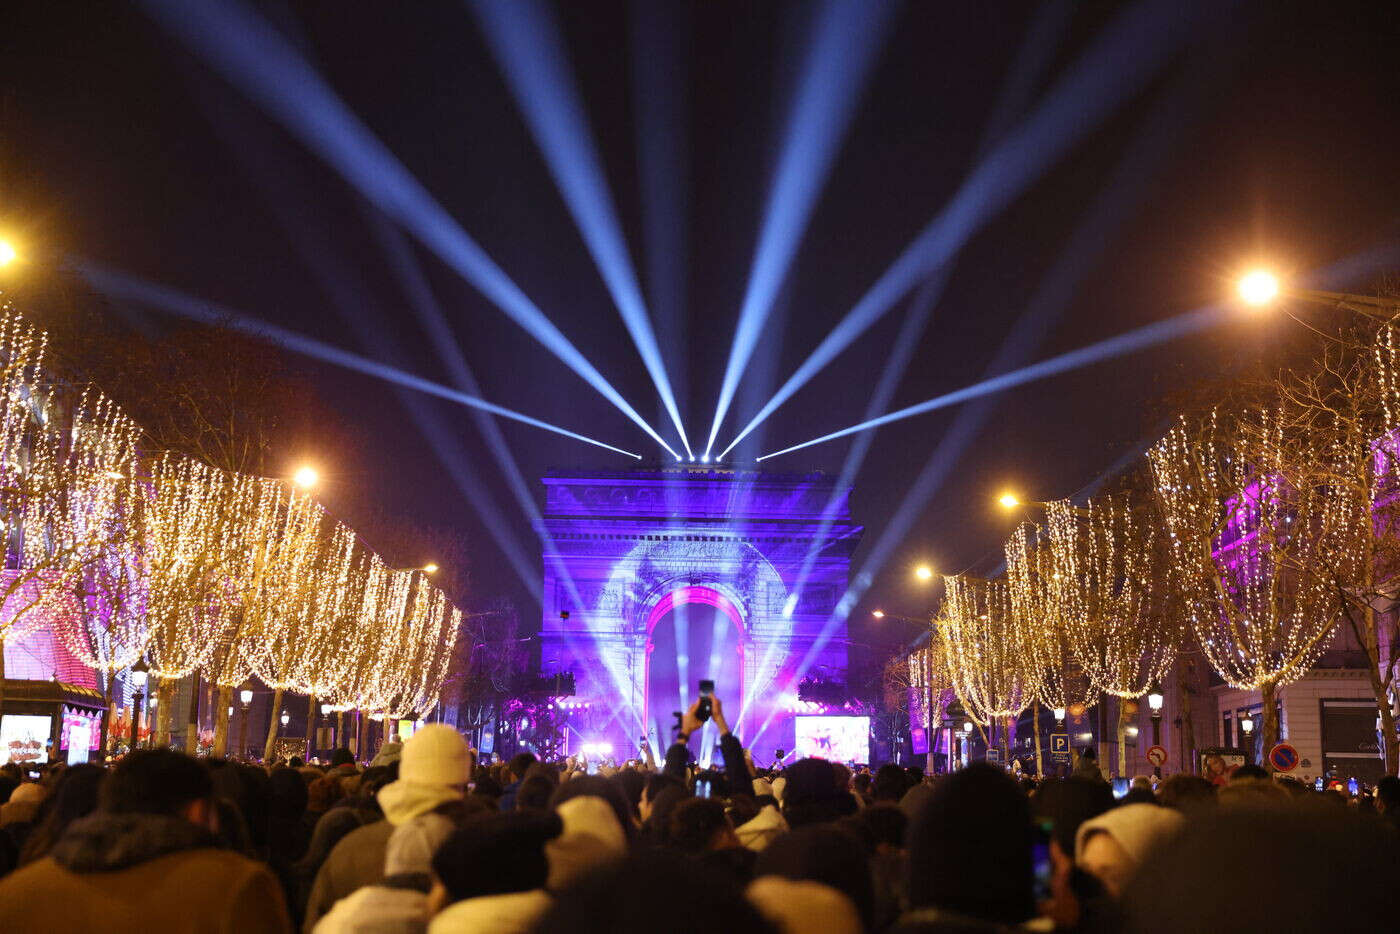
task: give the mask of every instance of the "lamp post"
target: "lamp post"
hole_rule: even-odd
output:
[[[1349,293],[1297,288],[1284,283],[1273,273],[1263,269],[1256,269],[1245,274],[1236,282],[1239,299],[1248,306],[1259,307],[1271,305],[1281,298],[1286,298],[1345,309],[1360,315],[1385,321],[1393,320],[1400,311],[1400,301],[1394,298],[1369,296]]]
[[[322,718],[326,724],[326,728],[331,729],[330,724],[330,714],[333,706],[327,703],[320,704],[320,713]],[[332,732],[330,748],[335,749],[335,737]]]
[[[1240,728],[1244,734],[1245,740],[1245,747],[1247,764],[1254,764],[1253,734],[1254,724],[1252,717],[1247,714],[1240,719]]]
[[[130,669],[132,685],[135,687],[129,749],[133,751],[137,748],[140,718],[145,696],[144,692],[147,684],[149,668],[142,657]]]
[[[1157,746],[1161,743],[1160,730],[1164,700],[1164,696],[1160,686],[1154,684],[1146,697],[1151,711],[1152,731],[1152,745]],[[1161,778],[1161,766],[1154,765],[1153,770],[1156,777]]]
[[[239,740],[239,750],[240,756],[246,756],[247,747],[246,737],[250,708],[254,693],[251,682],[245,682],[238,693],[241,707],[241,714]]]
[[[971,720],[965,720],[962,725],[963,741],[962,760],[964,767],[968,764],[970,757],[970,745],[973,726]]]

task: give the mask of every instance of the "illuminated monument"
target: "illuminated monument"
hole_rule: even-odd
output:
[[[586,742],[611,744],[620,760],[634,754],[638,737],[645,731],[654,746],[670,742],[673,714],[694,700],[699,679],[713,679],[732,729],[764,759],[776,747],[792,750],[796,676],[807,674],[844,682],[848,647],[844,618],[833,613],[847,586],[850,557],[864,530],[850,521],[848,488],[837,490],[833,479],[821,474],[795,475],[677,465],[671,468],[545,477],[542,667],[545,673],[574,671],[578,694],[569,700],[569,749]],[[793,592],[811,549],[815,555],[800,593]],[[824,628],[830,641],[813,651]],[[832,521],[822,534],[824,512]]]

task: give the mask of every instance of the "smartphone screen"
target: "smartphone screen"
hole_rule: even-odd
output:
[[[1052,824],[1047,820],[1036,821],[1033,830],[1033,841],[1032,846],[1034,898],[1039,902],[1047,900],[1051,897],[1051,885],[1053,873],[1053,863],[1050,851]]]
[[[1121,777],[1113,779],[1112,784],[1112,793],[1116,799],[1121,799],[1128,793],[1130,785],[1130,779]]]
[[[713,694],[714,690],[714,680],[705,679],[699,681],[699,693],[703,696],[709,696]]]
[[[707,778],[697,778],[695,785],[695,795],[697,798],[708,799],[711,794],[710,780]]]

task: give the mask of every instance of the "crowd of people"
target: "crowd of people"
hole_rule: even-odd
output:
[[[0,930],[397,934],[650,932],[967,934],[1021,930],[1104,932],[1382,931],[1400,923],[1400,779],[1384,778],[1370,797],[1320,791],[1244,766],[1220,787],[1188,774],[1139,781],[1119,800],[1087,756],[1069,778],[1034,781],[981,762],[938,777],[889,763],[872,772],[810,757],[776,769],[755,769],[714,698],[712,710],[723,767],[701,769],[690,753],[704,715],[693,705],[663,760],[590,769],[577,760],[539,761],[527,752],[496,764],[480,763],[459,732],[440,723],[423,727],[403,744],[387,743],[365,767],[339,749],[327,765],[257,764],[193,758],[169,749],[136,750],[111,765],[56,766],[39,777],[0,769]]]

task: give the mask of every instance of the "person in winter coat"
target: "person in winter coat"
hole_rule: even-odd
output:
[[[405,822],[394,829],[387,845],[383,880],[377,884],[363,887],[335,903],[331,911],[317,923],[313,934],[423,934],[428,924],[428,893],[431,887],[430,871],[433,855],[457,828],[457,823],[442,814],[430,813]]]
[[[453,728],[444,724],[429,724],[414,734],[404,745],[399,765],[399,779],[378,790],[377,799],[386,819],[353,830],[336,845],[318,871],[307,901],[303,932],[311,934],[320,918],[338,901],[363,886],[376,884],[383,878],[387,845],[394,828],[449,802],[463,800],[473,767],[473,755],[464,738]]]
[[[433,887],[429,897],[430,910],[435,912],[428,930],[429,934],[472,934],[489,931],[493,934],[512,934],[527,931],[550,906],[550,898],[543,889],[550,874],[550,861],[546,853],[547,844],[560,836],[565,826],[558,814],[522,811],[474,818],[451,836],[438,850],[432,861]],[[572,801],[591,800],[602,804],[598,798],[577,798]]]
[[[208,770],[196,760],[168,749],[135,751],[124,758],[102,784],[97,812],[72,822],[47,855],[0,880],[0,930],[136,932],[279,934],[292,931],[279,883],[265,867],[242,856],[216,848],[210,829],[214,790]]]

